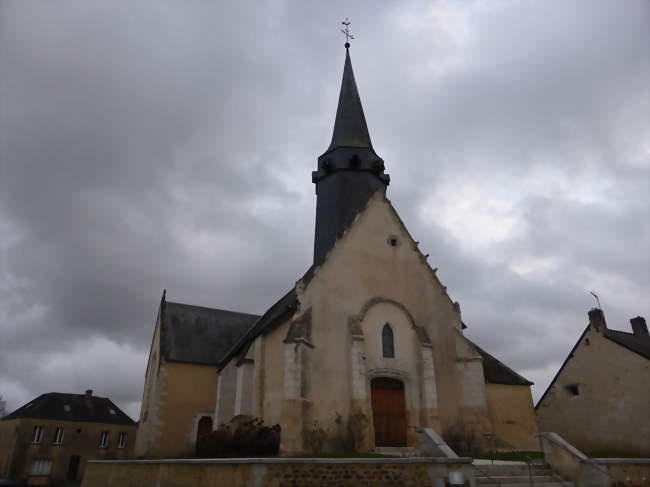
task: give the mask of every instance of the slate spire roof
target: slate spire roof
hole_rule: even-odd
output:
[[[321,265],[326,254],[351,223],[356,214],[363,208],[375,193],[380,192],[384,195],[390,180],[389,175],[385,173],[384,161],[376,154],[371,142],[352,67],[349,50],[347,43],[342,81],[331,143],[326,151],[318,159],[318,170],[312,173],[312,182],[316,184],[317,201],[314,246],[314,265]]]
[[[346,44],[346,56],[342,81],[332,139],[331,143],[326,152],[342,147],[372,148],[370,137],[355,79],[350,58],[349,48]]]

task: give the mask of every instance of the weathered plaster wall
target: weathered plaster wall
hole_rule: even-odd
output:
[[[486,388],[488,405],[494,433],[496,437],[495,447],[505,450],[519,450],[536,451],[540,450],[538,435],[537,419],[535,415],[530,387],[521,385],[487,384]]]
[[[650,456],[650,401],[650,361],[610,340],[590,326],[557,379],[536,409],[540,430],[556,432],[583,452],[593,456],[604,453],[622,455],[629,454]],[[580,395],[572,395],[565,386],[577,384]]]
[[[237,411],[263,418],[267,424],[279,423],[282,427],[282,452],[286,454],[312,449],[314,437],[325,436],[324,450],[335,448],[350,431],[350,417],[367,421],[365,439],[355,443],[355,449],[374,449],[370,383],[373,377],[396,377],[405,383],[409,446],[417,446],[415,427],[430,427],[441,433],[453,432],[474,433],[476,448],[484,447],[484,434],[493,432],[480,355],[462,335],[459,306],[450,301],[446,292],[386,200],[378,193],[306,284],[298,282],[297,289],[300,304],[294,315],[256,339],[249,349],[245,361],[238,366],[232,360],[221,374],[218,422],[227,422]],[[499,404],[500,400],[510,401],[508,394],[493,393],[492,406],[508,428],[501,426],[501,432],[516,444],[528,425],[527,435],[535,432],[529,388],[524,395],[510,393],[524,409],[515,420],[516,413]],[[385,358],[382,353],[381,330],[387,322],[394,332],[395,358]],[[515,428],[508,421],[522,422]],[[397,239],[397,245],[390,245],[390,239]]]
[[[263,344],[264,350],[264,364],[262,368],[264,372],[264,379],[262,387],[264,388],[263,409],[262,414],[266,424],[272,425],[277,423],[282,426],[282,440],[284,444],[280,447],[286,451],[287,440],[294,436],[294,442],[301,442],[301,429],[304,420],[299,413],[303,410],[294,411],[292,407],[298,407],[292,401],[289,408],[285,407],[286,402],[285,395],[285,351],[286,345],[283,341],[286,336],[289,326],[288,321],[280,325],[269,334],[264,336]],[[291,448],[295,450],[296,446]]]
[[[160,388],[159,372],[160,358],[160,318],[158,318],[155,328],[153,337],[145,376],[137,436],[135,444],[135,456],[145,456],[153,448],[159,412]]]
[[[171,362],[167,362],[163,360],[160,366],[158,412],[154,429],[152,445],[144,455],[148,458],[185,458],[194,456],[198,421],[202,415],[213,417],[215,409],[215,403],[217,384],[217,371],[216,366]]]
[[[82,478],[87,460],[92,459],[121,459],[132,458],[135,440],[136,425],[114,425],[98,423],[33,419],[0,420],[0,437],[10,438],[11,449],[0,451],[4,472],[0,470],[0,477],[6,476],[18,480],[24,480],[30,477],[32,462],[36,459],[52,459],[52,466],[49,480],[66,479],[71,455],[80,455],[80,460],[77,480]],[[40,443],[36,444],[31,443],[33,429],[35,425],[43,426],[43,435]],[[59,445],[52,444],[54,432],[58,426],[64,429],[63,443]],[[103,431],[109,431],[108,448],[100,448],[100,436]],[[126,433],[125,448],[116,448],[119,432]]]
[[[216,403],[214,427],[216,428],[223,423],[228,424],[235,414],[235,402],[237,383],[237,372],[236,361],[232,360],[219,374],[218,379]]]
[[[13,454],[17,437],[17,429],[13,422],[9,421],[0,421],[0,478],[8,477],[11,469]]]
[[[415,325],[424,328],[431,339],[436,392],[438,404],[439,425],[431,425],[444,430],[461,420],[462,393],[456,362],[455,341],[456,333],[461,330],[460,315],[404,228],[386,200],[377,194],[351,227],[345,237],[339,240],[321,267],[317,269],[306,289],[299,289],[300,314],[311,307],[313,348],[310,352],[310,388],[317,400],[309,404],[310,421],[332,434],[338,428],[337,417],[348,418],[352,408],[364,402],[352,402],[353,394],[350,319],[360,316],[365,304],[376,297],[399,303],[412,317]],[[365,323],[363,353],[376,361],[365,370],[384,368],[403,373],[411,387],[406,387],[411,406],[419,408],[421,379],[416,365],[420,354],[414,344],[415,339],[404,319],[393,307],[388,305],[370,310]],[[387,312],[395,322],[399,354],[409,355],[386,364],[376,358],[380,333],[377,329],[387,321],[379,315]],[[282,373],[284,367],[273,367],[268,359],[282,357],[277,345],[286,335],[288,326],[277,328],[267,336],[267,392],[277,397],[282,379],[270,376]],[[421,416],[415,409],[410,417],[411,425],[417,425]],[[390,236],[397,237],[397,246],[388,245]],[[369,387],[370,374],[365,374],[366,386]],[[264,416],[273,416],[271,407]],[[371,410],[365,412],[371,419]],[[369,392],[365,400],[369,405]],[[305,406],[294,405],[294,409]]]

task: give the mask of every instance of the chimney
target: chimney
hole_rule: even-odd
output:
[[[603,331],[607,328],[603,311],[599,308],[595,308],[588,311],[589,320],[589,324],[597,331]]]
[[[93,390],[89,389],[85,391],[85,395],[84,400],[86,403],[87,404],[92,404],[92,396]]]
[[[644,318],[640,316],[638,316],[629,320],[632,326],[633,334],[635,337],[646,340],[650,340],[650,336],[646,322]]]

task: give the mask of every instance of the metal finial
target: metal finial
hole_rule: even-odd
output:
[[[349,40],[353,40],[355,38],[354,37],[350,32],[349,28],[350,22],[347,16],[345,20],[340,23],[346,27],[340,31],[345,35],[346,39],[345,47],[348,48],[350,47]]]

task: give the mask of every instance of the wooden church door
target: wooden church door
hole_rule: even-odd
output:
[[[371,399],[373,414],[373,422],[375,434],[375,442],[376,446],[406,446],[406,417],[404,383],[398,380],[387,378],[376,378],[371,381]]]

